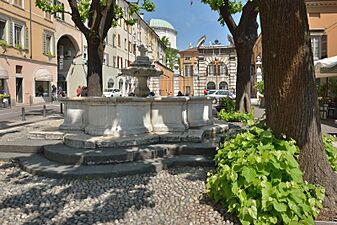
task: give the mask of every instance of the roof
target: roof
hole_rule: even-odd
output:
[[[175,28],[168,22],[164,20],[160,19],[151,19],[150,22],[150,27],[165,28],[175,30]]]

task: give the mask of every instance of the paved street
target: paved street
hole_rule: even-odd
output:
[[[30,106],[28,105],[18,106],[14,106],[10,108],[0,108],[0,124],[4,121],[13,120],[17,120],[17,121],[21,120],[21,116],[22,108],[23,106],[25,108],[26,116],[29,117],[33,117],[42,116],[43,104],[38,104],[40,105],[34,105]],[[60,112],[60,104],[58,103],[46,103],[47,115],[56,114]],[[0,127],[1,129],[1,124]]]

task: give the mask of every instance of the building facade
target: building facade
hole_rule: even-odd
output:
[[[55,27],[53,23],[51,15],[46,13],[32,5],[30,1],[20,0],[5,0],[0,2],[0,72],[0,92],[9,94],[13,105],[18,104],[24,104],[50,101],[51,97],[51,85],[56,84],[57,78],[57,61],[55,57]]]
[[[237,58],[235,48],[234,46],[226,46],[218,43],[207,46],[202,45],[206,39],[202,39],[195,48],[190,48],[180,52],[180,61],[181,75],[183,78],[180,82],[180,90],[186,95],[192,95],[197,96],[204,95],[204,89],[226,89],[235,92],[236,88],[236,72]]]

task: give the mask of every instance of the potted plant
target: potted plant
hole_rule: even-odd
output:
[[[257,81],[256,88],[258,92],[258,95],[257,93],[259,100],[261,109],[262,108],[266,107],[265,106],[264,90],[264,81],[262,80],[258,82]]]
[[[5,53],[8,47],[8,42],[7,44],[6,40],[0,39],[0,45],[4,51],[3,53]]]
[[[0,102],[2,103],[3,107],[8,107],[10,104],[10,95],[8,94],[2,93],[4,94],[0,94]]]

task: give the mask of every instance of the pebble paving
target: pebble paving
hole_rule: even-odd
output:
[[[0,216],[2,225],[47,225],[102,224],[151,224],[160,225],[172,224],[183,225],[198,224],[203,225],[238,224],[237,221],[211,203],[206,194],[205,185],[207,174],[212,168],[200,168],[185,167],[162,171],[156,174],[148,174],[109,179],[82,179],[72,180],[52,179],[34,176],[20,170],[15,162],[4,163],[0,162]]]

